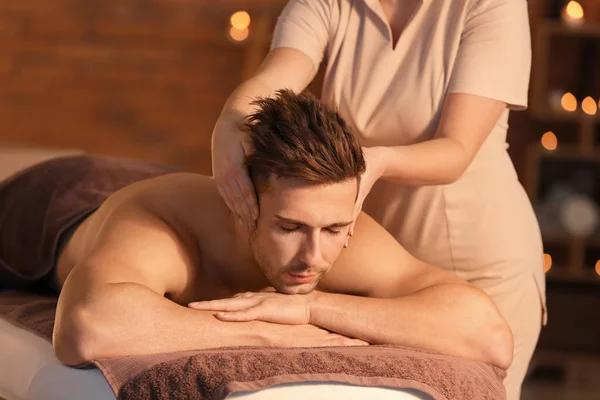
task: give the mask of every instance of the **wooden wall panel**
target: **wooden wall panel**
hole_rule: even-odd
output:
[[[251,34],[247,41],[239,43],[228,38],[229,16],[239,9],[250,10],[256,19],[275,18],[284,2],[267,1],[117,0],[21,0],[17,2],[2,1],[0,12],[0,142],[24,145],[83,148],[87,152],[140,158],[169,163],[188,170],[210,174],[210,137],[213,125],[228,95],[242,79],[242,73],[255,69],[256,51],[266,51],[270,37]]]
[[[134,157],[169,163],[191,171],[210,173],[210,138],[213,125],[226,98],[239,82],[255,71],[268,49],[275,20],[287,0],[20,0],[16,1],[0,0],[0,141],[25,145],[81,148],[89,152]],[[535,130],[525,113],[515,113],[509,135],[511,153],[520,169],[522,162],[522,149]],[[232,13],[243,9],[249,11],[253,20],[249,39],[240,43],[228,39],[229,18]],[[321,71],[309,89],[318,94],[323,75]],[[538,17],[540,0],[531,0],[532,18]]]

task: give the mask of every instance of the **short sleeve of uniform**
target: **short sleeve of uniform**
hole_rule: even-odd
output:
[[[330,37],[330,28],[332,21],[332,6],[333,0],[290,0],[287,4],[278,18],[271,44],[271,49],[283,47],[287,47],[296,49],[307,55],[313,62],[317,70],[321,62]]]
[[[468,93],[506,102],[512,110],[526,110],[528,103],[528,94],[531,64],[531,39],[527,4],[527,0],[479,0],[466,18],[456,60],[449,83],[448,93]]]

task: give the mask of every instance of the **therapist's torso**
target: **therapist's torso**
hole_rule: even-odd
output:
[[[305,22],[307,31],[321,22],[323,26],[315,31],[326,35],[324,53],[327,64],[322,96],[324,101],[335,106],[355,131],[364,146],[387,146],[404,145],[431,139],[436,130],[444,98],[450,92],[461,92],[490,97],[507,102],[512,109],[526,108],[530,61],[529,26],[522,18],[527,18],[527,6],[525,0],[421,0],[395,44],[378,0],[318,0],[296,0],[291,2],[280,18],[273,45],[295,47],[312,56],[315,62],[320,38],[313,40],[313,46],[295,41],[302,32],[293,32]],[[452,184],[432,186],[405,186],[381,180],[375,184],[364,204],[364,210],[377,220],[414,256],[455,273],[467,280],[492,279],[534,272],[538,285],[543,287],[542,248],[538,225],[529,200],[519,181],[507,151],[506,137],[509,109],[502,115],[473,161],[461,178]],[[507,49],[501,46],[513,46],[509,39],[519,34],[524,41],[517,48]],[[507,39],[494,47],[494,36],[506,35]],[[514,60],[507,60],[507,52],[514,56]]]

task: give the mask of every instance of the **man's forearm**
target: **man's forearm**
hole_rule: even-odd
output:
[[[143,286],[131,283],[108,284],[103,289],[94,291],[85,302],[74,302],[70,304],[69,293],[64,293],[59,303],[53,340],[58,359],[69,365],[76,365],[96,359],[123,356],[162,353],[230,346],[253,345],[266,345],[275,334],[276,325],[258,321],[235,323],[229,323],[220,321],[214,317],[212,312],[202,312],[177,305]]]
[[[482,291],[465,285],[444,284],[430,287],[400,298],[372,298],[316,292],[310,306],[310,319],[313,324],[344,335],[361,339],[373,344],[392,344],[432,350],[443,354],[473,359],[494,364],[504,369],[510,365],[512,356],[512,334],[491,300]]]

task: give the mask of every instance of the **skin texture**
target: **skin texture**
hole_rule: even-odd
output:
[[[183,173],[163,176],[131,185],[114,194],[76,230],[59,259],[58,268],[59,282],[64,285],[59,299],[53,341],[58,358],[66,364],[73,365],[100,358],[241,345],[296,346],[316,347],[388,343],[412,346],[491,363],[504,368],[511,364],[513,336],[491,300],[482,291],[439,269],[418,261],[404,250],[388,233],[364,213],[359,216],[354,236],[345,249],[349,226],[353,217],[357,187],[355,179],[328,185],[313,185],[302,181],[271,178],[270,188],[260,195],[260,216],[255,230],[248,232],[223,202],[213,178]],[[303,281],[289,274],[314,275],[310,281]]]

